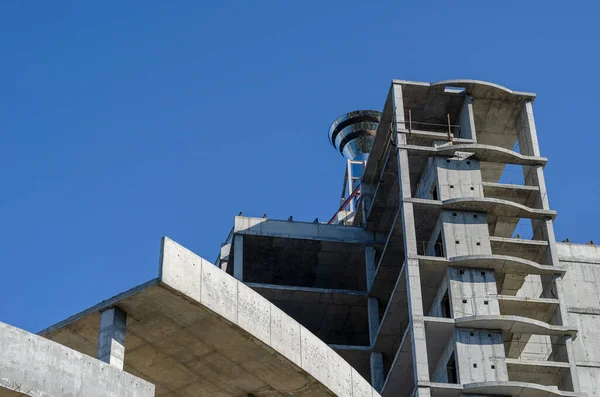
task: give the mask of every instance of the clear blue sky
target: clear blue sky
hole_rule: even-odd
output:
[[[535,112],[542,153],[550,159],[546,172],[551,206],[559,212],[555,226],[557,238],[580,242],[600,241],[598,196],[599,96],[600,31],[598,2],[510,1],[495,2],[313,1],[206,2],[190,1],[99,2],[79,1],[0,1],[0,167],[2,174],[0,201],[0,247],[1,257],[0,320],[35,332],[156,275],[160,236],[168,235],[212,262],[238,211],[248,215],[307,220],[330,217],[338,203],[345,163],[328,144],[325,134],[332,120],[346,111],[365,108],[381,109],[392,78],[425,81],[460,78],[489,80],[516,90],[536,92]]]

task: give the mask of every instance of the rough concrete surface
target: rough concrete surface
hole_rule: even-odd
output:
[[[154,397],[154,385],[133,375],[121,371],[117,368],[60,344],[0,322],[0,345],[3,349],[0,353],[0,396],[65,397],[120,397],[124,396],[139,397]]]

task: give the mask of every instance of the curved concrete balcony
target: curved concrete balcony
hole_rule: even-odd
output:
[[[463,394],[486,395],[521,397],[584,397],[585,393],[558,390],[554,387],[545,386],[533,383],[514,381],[491,381],[489,382],[480,382],[464,384],[455,384],[429,383],[432,397],[458,397]]]
[[[454,338],[455,328],[468,328],[486,330],[501,331],[504,335],[504,342],[509,348],[509,354],[516,353],[516,358],[525,346],[529,338],[522,339],[523,336],[537,335],[566,336],[574,337],[578,331],[574,328],[552,325],[533,319],[511,315],[476,315],[457,319],[424,316],[427,345],[428,360],[430,367],[430,372],[434,371],[436,363],[438,363],[447,344]]]
[[[423,304],[424,312],[428,313],[438,288],[449,266],[457,267],[486,269],[493,269],[496,273],[496,279],[499,286],[498,294],[513,295],[523,286],[526,276],[530,274],[542,275],[565,274],[566,268],[555,266],[541,265],[532,261],[512,256],[489,254],[491,255],[466,255],[447,258],[442,257],[418,256],[422,274],[427,274],[427,278],[422,278]],[[512,274],[507,279],[506,274]]]
[[[124,369],[155,385],[157,395],[205,395],[234,396],[249,395],[332,396],[374,397],[379,395],[357,371],[329,346],[254,290],[178,244],[165,238],[162,243],[159,277],[120,294],[41,332],[42,336],[94,357],[98,348],[99,312],[112,307],[117,307],[128,314],[124,361]]]
[[[535,209],[509,200],[494,198],[474,198],[462,197],[442,201],[442,209],[481,212],[485,212],[490,215],[515,218],[546,219],[554,219],[557,215],[556,211],[550,210]]]
[[[484,212],[488,214],[488,225],[493,225],[500,219],[505,219],[514,220],[515,227],[519,219],[524,218],[545,220],[556,218],[556,211],[531,208],[512,201],[494,198],[486,198],[462,197],[460,198],[448,199],[443,201],[417,198],[408,198],[403,201],[413,204],[415,212],[415,219],[422,220],[419,227],[417,238],[420,241],[428,241],[435,226],[438,217],[442,210],[466,211],[477,212]]]
[[[502,199],[481,197],[482,198],[468,197],[461,197],[444,200],[435,200],[416,198],[409,198],[404,200],[420,207],[426,207],[432,210],[451,210],[481,212],[485,212],[491,215],[507,217],[539,219],[554,219],[557,211],[536,209],[511,201]]]
[[[454,319],[456,327],[463,328],[469,328],[495,330],[500,330],[507,333],[516,334],[531,334],[557,336],[566,336],[575,337],[577,334],[577,329],[572,327],[553,325],[534,319],[512,315],[473,315],[475,316],[463,317]]]
[[[440,156],[455,157],[457,152],[468,153],[472,154],[469,158],[477,159],[484,162],[488,162],[521,165],[531,166],[544,165],[547,163],[548,159],[544,157],[531,156],[523,155],[517,152],[498,146],[479,144],[460,144],[456,145],[452,145],[433,147],[410,145],[401,146],[408,150],[410,154],[424,156]]]
[[[449,266],[471,268],[493,269],[498,272],[524,275],[533,274],[563,274],[567,271],[564,267],[560,266],[541,265],[532,261],[513,256],[489,254],[476,254],[474,255],[464,255],[447,258],[424,256],[420,256],[419,259],[424,265],[435,266],[445,263]]]

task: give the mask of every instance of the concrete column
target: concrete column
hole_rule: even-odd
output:
[[[429,387],[421,386],[417,387],[416,387],[413,394],[413,397],[429,397],[431,396],[431,392]]]
[[[384,377],[383,368],[383,357],[381,353],[376,352],[372,352],[370,357],[371,373],[371,382],[372,386],[377,392],[381,392],[385,381]]]
[[[127,314],[117,308],[110,308],[100,313],[100,324],[98,342],[98,349],[97,358],[102,361],[117,367],[122,370],[124,364],[125,344],[126,326]]]
[[[541,156],[539,146],[533,112],[532,101],[525,102],[517,123],[517,132],[520,150],[521,154],[533,156]],[[535,239],[543,239],[549,242],[546,264],[556,266],[560,265],[553,226],[553,220],[531,220]],[[523,166],[525,184],[539,187],[539,195],[535,205],[542,209],[550,209],[547,193],[544,174],[542,166]],[[568,315],[560,276],[549,276],[541,278],[544,283],[544,296],[550,293],[549,282],[553,281],[559,301],[560,315],[560,324],[568,327]],[[572,338],[566,336],[565,340],[566,350],[570,367],[570,372],[573,390],[579,392],[580,388]]]
[[[463,104],[459,118],[460,122],[460,133],[459,137],[463,138],[476,140],[476,136],[474,118],[472,100],[471,96],[467,95]]]
[[[234,257],[233,259],[234,267],[233,272],[234,278],[238,279],[239,281],[243,281],[243,235],[234,235],[233,242],[234,251],[233,253]]]
[[[396,133],[399,186],[399,191],[401,203],[406,269],[406,277],[411,335],[412,352],[413,356],[415,386],[422,382],[429,382],[429,374],[426,337],[425,330],[419,265],[414,214],[413,204],[404,200],[411,197],[410,174],[408,154],[408,150],[403,148],[407,143],[406,134]],[[393,99],[396,117],[404,120],[404,110],[401,85],[394,85]],[[423,393],[429,393],[428,387]],[[420,387],[418,393],[421,393]]]
[[[371,246],[366,246],[365,249],[365,254],[366,276],[366,286],[367,292],[370,292],[374,279],[376,270],[375,255],[375,249]]]
[[[379,314],[378,301],[376,298],[368,297],[368,321],[370,341],[370,346],[373,347],[380,323],[379,318]]]
[[[221,246],[219,258],[219,266],[223,271],[227,272],[231,245],[230,243],[223,243]]]

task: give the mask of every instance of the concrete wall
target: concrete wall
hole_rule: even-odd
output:
[[[428,158],[427,163],[423,172],[421,176],[415,196],[415,197],[419,198],[428,199],[434,199],[432,195],[433,187],[435,185],[437,185],[437,181],[436,168],[434,162],[435,158]],[[439,187],[438,190],[439,193]]]
[[[470,316],[478,314],[492,315],[496,315],[500,314],[497,292],[496,280],[495,275],[493,270],[485,269],[465,269],[450,267],[448,270],[448,276],[450,288],[450,299],[453,316],[455,318]]]
[[[468,383],[492,381],[508,381],[508,372],[506,366],[502,334],[499,332],[495,332],[484,330],[478,330],[460,329],[455,329],[456,349],[460,382],[464,384]]]
[[[482,213],[461,211],[449,211],[443,210],[439,220],[443,223],[443,237],[446,256],[450,257],[462,255],[479,254],[491,254],[491,247],[489,239],[489,233],[486,214]]]
[[[521,288],[517,291],[516,295],[517,297],[532,298],[538,298],[542,296],[543,290],[542,277],[539,275],[527,275]]]
[[[483,197],[483,191],[480,167],[479,161],[474,159],[451,159],[440,157],[435,157],[435,166],[437,170],[439,196],[441,200],[466,197]]]
[[[579,331],[577,337],[573,342],[574,352],[581,391],[586,393],[590,396],[600,396],[600,246],[585,244],[579,244],[557,243],[557,248],[560,264],[568,269],[562,281],[564,298],[567,308],[568,325],[577,327]]]
[[[0,322],[0,345],[2,349],[0,353],[0,395],[4,395],[3,390],[13,390],[28,396],[43,397],[149,397],[154,396],[155,389],[154,385],[105,363],[42,337]]]

